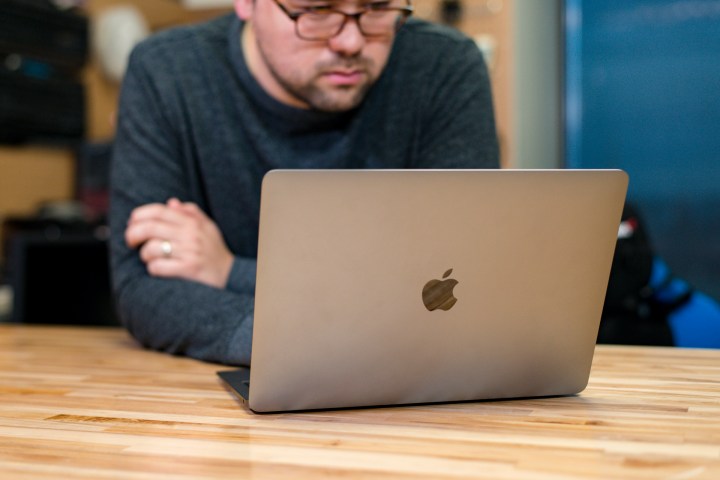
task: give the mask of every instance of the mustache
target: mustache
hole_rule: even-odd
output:
[[[370,70],[375,63],[372,59],[362,56],[350,58],[338,58],[320,62],[316,66],[317,70],[323,72],[337,70],[360,70],[365,71]]]

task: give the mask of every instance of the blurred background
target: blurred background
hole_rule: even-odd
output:
[[[696,288],[720,299],[720,110],[720,0],[594,0],[414,0],[416,16],[444,23],[469,34],[484,54],[491,71],[503,166],[507,168],[622,168],[631,175],[629,199],[641,213],[653,246],[672,271]],[[176,25],[202,21],[231,11],[231,0],[0,0],[0,279],[0,320],[41,323],[116,324],[109,292],[106,243],[107,180],[118,94],[128,52],[137,42],[156,31]]]

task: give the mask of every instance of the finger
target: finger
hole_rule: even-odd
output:
[[[147,271],[151,276],[167,278],[173,277],[177,278],[181,277],[181,264],[177,260],[170,258],[159,258],[153,260],[146,264]]]
[[[161,210],[165,208],[165,205],[158,203],[151,203],[149,204],[142,205],[133,209],[128,219],[128,223],[134,221],[138,221],[144,219],[151,218],[155,218],[159,216]]]
[[[192,202],[184,202],[176,201],[178,202],[168,203],[168,207],[169,207],[176,211],[182,212],[187,215],[189,215],[197,219],[203,219],[207,218],[205,212],[196,204]]]
[[[158,221],[143,221],[132,223],[126,228],[125,235],[126,244],[131,248],[136,248],[145,243],[153,239],[162,240],[167,240],[172,241],[179,236],[178,230],[178,226]]]
[[[129,224],[146,221],[156,221],[174,224],[182,223],[184,217],[182,213],[163,204],[154,203],[141,206],[134,209],[130,216],[128,223]]]
[[[143,262],[147,264],[155,260],[160,259],[177,258],[178,256],[175,246],[172,242],[166,240],[152,239],[143,244],[139,251],[140,256]]]

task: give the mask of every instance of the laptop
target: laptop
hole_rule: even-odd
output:
[[[629,177],[620,170],[279,170],[266,174],[262,188],[251,368],[218,373],[255,413],[571,395],[582,391],[587,384]]]

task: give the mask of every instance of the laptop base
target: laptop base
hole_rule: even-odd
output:
[[[237,370],[217,372],[217,375],[242,398],[247,402],[249,399],[249,388],[250,368],[240,367]]]

